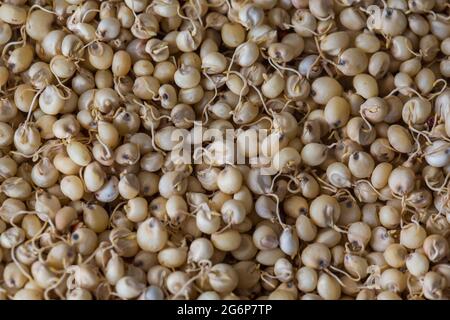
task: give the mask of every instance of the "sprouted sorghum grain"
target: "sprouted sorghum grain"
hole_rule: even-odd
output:
[[[448,299],[450,295],[450,87],[450,3],[446,0],[87,0],[3,0],[0,7],[0,299],[366,299]]]

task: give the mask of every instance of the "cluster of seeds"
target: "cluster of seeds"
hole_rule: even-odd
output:
[[[448,0],[94,0],[4,0],[0,5],[0,299],[438,299],[450,298],[450,89],[446,86],[450,75],[450,5]],[[186,145],[195,146],[189,155],[205,160],[194,164],[179,155]],[[220,137],[232,129],[232,143]],[[186,132],[181,142],[173,137],[179,131]],[[220,136],[203,134],[213,128]],[[244,161],[238,162],[235,154],[243,155]]]

